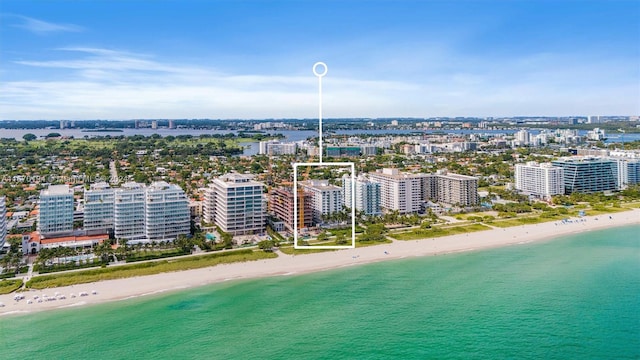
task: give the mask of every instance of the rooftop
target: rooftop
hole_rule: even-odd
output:
[[[48,196],[73,194],[72,190],[70,189],[68,185],[50,185],[49,187],[41,192],[41,196]]]
[[[162,181],[158,181],[160,182],[155,182],[151,184],[150,185],[147,189],[149,191],[161,191],[165,190],[182,191],[181,187],[175,184],[170,184],[166,182]]]
[[[80,236],[71,236],[52,238],[45,238],[47,239],[41,238],[40,243],[44,245],[48,244],[52,244],[70,242],[96,241],[101,242],[109,238],[109,234],[98,234],[100,235]]]
[[[234,187],[255,186],[259,186],[261,187],[265,185],[259,181],[253,181],[254,175],[249,174],[229,173],[214,179],[215,183],[223,187],[228,188]]]
[[[301,186],[303,186],[309,188],[320,190],[342,190],[342,188],[335,185],[333,185],[329,184],[328,180],[306,180],[300,182]]]
[[[101,190],[105,190],[110,189],[110,185],[108,183],[104,182],[99,182],[90,185],[90,190],[94,191]]]
[[[370,173],[370,175],[381,176],[392,179],[418,178],[427,176],[427,174],[419,173],[407,173],[401,172],[396,168],[385,168],[381,170],[380,169]]]

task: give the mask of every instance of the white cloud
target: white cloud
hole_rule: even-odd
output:
[[[287,76],[272,74],[240,74],[228,73],[215,68],[162,62],[150,56],[107,49],[75,47],[59,49],[73,56],[64,60],[21,60],[17,64],[52,71],[54,80],[27,80],[3,81],[0,85],[0,119],[80,119],[101,118],[120,119],[143,118],[309,118],[317,116],[317,81],[308,65],[308,76]],[[375,80],[375,72],[370,71],[371,79],[348,78],[332,71],[323,79],[324,117],[467,116],[613,114],[640,114],[638,75],[620,70],[614,71],[611,62],[576,63],[550,53],[498,64],[472,59],[459,60],[458,71],[434,73],[397,81]],[[623,69],[630,68],[624,64],[614,64]]]
[[[42,35],[45,34],[59,32],[79,32],[83,31],[83,28],[77,25],[69,24],[60,24],[48,22],[41,20],[25,16],[19,15],[10,15],[13,17],[21,20],[21,23],[13,25],[12,26],[24,29],[36,34]]]

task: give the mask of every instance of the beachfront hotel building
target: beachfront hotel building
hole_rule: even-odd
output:
[[[477,190],[478,188],[478,179],[471,176],[449,173],[442,171],[432,176],[435,178],[435,200],[441,203],[449,204],[468,207],[478,205],[479,199]]]
[[[563,168],[554,166],[550,163],[546,163],[540,164],[536,162],[528,162],[527,164],[515,164],[515,187],[517,191],[543,199],[547,199],[555,195],[564,194],[564,172]]]
[[[563,169],[563,178],[565,194],[570,194],[575,192],[582,193],[590,193],[606,191],[612,191],[618,189],[617,163],[612,160],[601,158],[593,158],[587,157],[583,158],[578,157],[574,158],[564,158],[552,161],[552,165]]]
[[[6,198],[4,197],[0,197],[0,250],[4,245],[6,240],[7,232],[7,227],[6,206]]]
[[[74,204],[73,192],[68,185],[51,185],[46,189],[41,191],[40,195],[39,206],[37,231],[44,236],[73,232],[73,226]]]
[[[219,226],[222,231],[235,235],[263,233],[266,227],[266,215],[263,192],[264,184],[253,180],[253,176],[239,173],[229,173],[214,180],[206,191],[204,209],[204,220],[209,223],[213,223]]]
[[[356,210],[366,215],[381,215],[381,207],[380,203],[381,199],[381,187],[379,183],[373,182],[362,174],[356,178],[353,188],[355,192],[355,206]],[[352,198],[351,192],[352,188],[351,183],[351,177],[345,174],[342,179],[342,185],[344,200],[344,205],[348,207],[352,206],[351,204]]]
[[[146,188],[145,195],[145,233],[147,241],[173,241],[180,235],[186,235],[190,233],[190,213],[187,196],[180,186],[163,182],[155,182]]]
[[[313,226],[313,211],[311,205],[311,194],[305,192],[299,189],[298,194],[298,210],[294,209],[294,197],[292,188],[288,187],[280,187],[270,191],[268,197],[269,213],[283,222],[286,229],[293,232],[294,226],[294,216],[297,216],[298,228],[305,228]]]
[[[311,205],[314,223],[321,223],[325,221],[324,217],[332,213],[342,211],[344,201],[343,199],[342,188],[335,185],[330,184],[328,180],[307,180],[301,181],[298,184],[302,190],[310,195]]]
[[[110,187],[108,183],[104,182],[100,182],[91,185],[89,190],[85,190],[84,195],[84,221],[83,226],[86,231],[98,231],[106,233],[114,229],[114,189]]]
[[[417,174],[401,173],[398,169],[392,168],[387,168],[369,173],[369,178],[371,182],[378,183],[380,187],[380,204],[382,208],[392,211],[397,211],[401,214],[414,213],[420,211],[425,198],[424,190],[425,184],[428,180],[429,175],[425,174]]]
[[[141,242],[146,240],[145,227],[145,185],[133,182],[127,182],[120,188],[114,190],[114,234],[116,239],[126,239],[132,242]]]

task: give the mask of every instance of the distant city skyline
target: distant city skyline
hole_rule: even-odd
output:
[[[330,71],[323,82],[325,118],[474,116],[483,117],[521,116],[640,115],[640,4],[636,1],[565,1],[549,2],[461,1],[457,2],[419,1],[308,2],[296,1],[203,1],[121,2],[6,1],[0,6],[0,119],[77,119],[202,118],[225,119],[308,118],[317,117],[317,81],[310,70],[315,61],[325,61]]]

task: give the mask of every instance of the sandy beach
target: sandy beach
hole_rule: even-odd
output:
[[[625,212],[585,217],[581,219],[571,218],[571,222],[563,223],[559,221],[506,228],[497,228],[486,231],[423,240],[401,241],[369,247],[292,256],[278,252],[278,258],[241,263],[227,264],[206,268],[85,284],[42,290],[32,290],[24,292],[25,300],[14,301],[15,294],[0,295],[0,300],[5,306],[0,308],[0,315],[17,314],[100,303],[120,300],[189,288],[230,280],[274,276],[286,276],[387,260],[418,256],[424,256],[482,249],[540,241],[577,233],[640,223],[640,208]],[[33,296],[42,298],[44,293],[52,298],[56,293],[65,295],[66,299],[38,302]],[[84,291],[87,296],[78,296]]]

